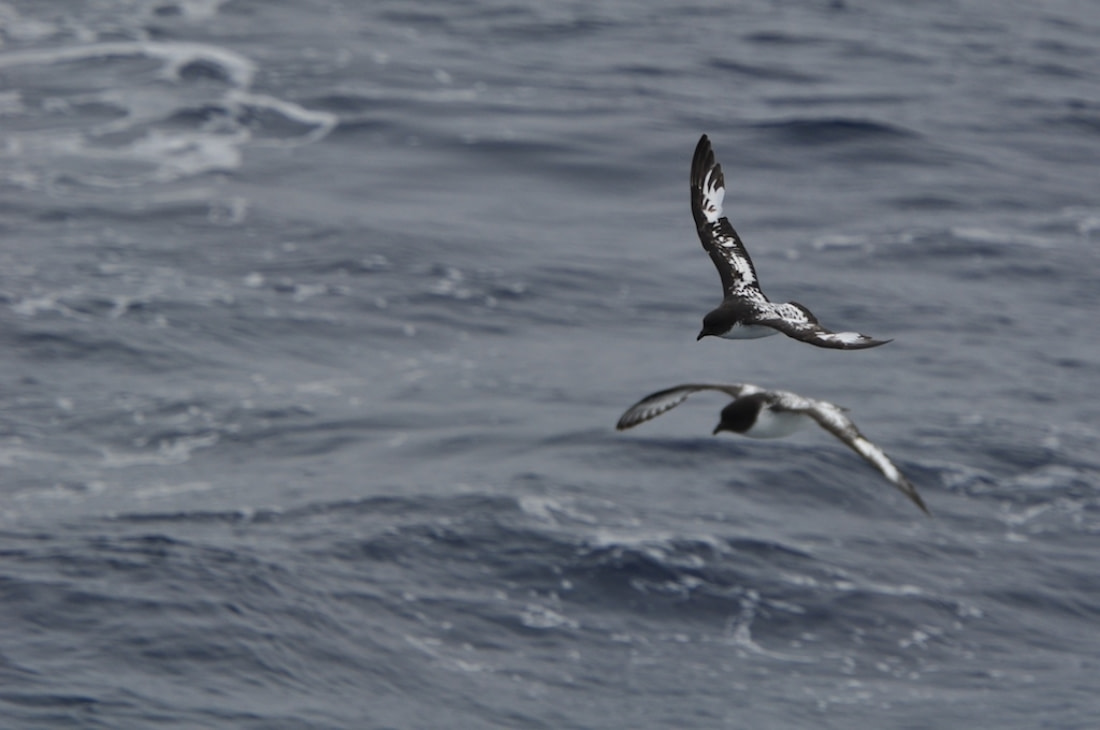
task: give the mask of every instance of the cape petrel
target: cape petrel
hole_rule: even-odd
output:
[[[788,391],[764,389],[750,384],[683,384],[650,394],[629,408],[618,421],[616,428],[622,431],[650,420],[682,403],[691,394],[702,391],[720,391],[734,399],[721,412],[720,421],[712,432],[729,431],[753,438],[781,438],[813,422],[833,435],[871,464],[925,513],[929,512],[918,492],[882,450],[863,436],[841,407],[829,402],[804,397]]]
[[[743,243],[729,221],[722,213],[725,185],[721,166],[717,163],[708,137],[704,133],[696,147],[691,168],[691,206],[699,237],[719,272],[724,292],[724,300],[718,307],[706,315],[697,340],[707,336],[715,336],[727,339],[748,339],[768,336],[781,332],[793,338],[820,347],[839,349],[863,349],[885,344],[892,340],[880,340],[855,332],[833,332],[821,326],[815,316],[804,306],[796,302],[772,303],[761,291],[753,264]]]

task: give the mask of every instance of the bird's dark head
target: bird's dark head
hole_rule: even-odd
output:
[[[697,341],[709,336],[721,336],[725,331],[729,329],[728,324],[721,319],[716,312],[710,312],[703,320],[702,328],[697,337]]]
[[[726,406],[721,412],[719,424],[713,429],[712,436],[722,431],[727,431],[742,434],[749,430],[756,422],[759,413],[765,402],[763,393],[755,393],[738,398]]]

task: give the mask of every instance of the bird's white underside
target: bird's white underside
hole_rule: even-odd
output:
[[[718,336],[724,339],[734,340],[753,339],[761,338],[773,335],[779,334],[779,331],[771,327],[759,325],[745,325],[741,323],[737,323],[726,332]]]
[[[758,415],[756,421],[748,432],[743,435],[751,438],[762,439],[780,438],[791,434],[805,427],[811,423],[812,419],[803,412],[776,411],[770,408],[763,408]]]

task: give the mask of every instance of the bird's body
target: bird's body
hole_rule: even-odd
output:
[[[884,344],[890,340],[880,340],[855,332],[833,332],[821,326],[814,315],[804,306],[795,302],[773,303],[763,294],[751,259],[742,241],[722,211],[725,189],[724,177],[721,166],[716,162],[708,137],[703,134],[696,148],[691,167],[691,206],[700,241],[720,273],[724,294],[723,302],[706,316],[697,339],[713,336],[729,339],[753,339],[781,332],[791,337],[819,347],[839,349],[864,349]]]
[[[753,438],[781,438],[811,424],[816,424],[833,435],[866,460],[924,512],[928,511],[918,492],[882,450],[864,437],[842,408],[832,403],[805,397],[788,391],[766,389],[750,384],[683,384],[650,394],[625,411],[617,425],[618,430],[630,429],[677,406],[693,393],[703,391],[720,391],[733,399],[722,411],[720,420],[713,432],[729,431]]]
[[[737,397],[724,410],[719,423],[711,434],[716,434],[723,430],[731,431],[750,438],[763,439],[773,439],[785,437],[805,428],[813,422],[805,413],[795,409],[785,409],[777,406],[772,394],[762,391]]]
[[[717,309],[708,314],[704,321],[703,329],[697,339],[701,339],[709,334],[725,339],[736,340],[757,339],[779,334],[779,330],[765,325],[747,323],[739,311],[740,307],[734,302],[724,302]]]
[[[778,334],[777,330],[767,327],[759,325],[748,325],[737,323],[718,336],[724,339],[736,340],[753,339],[758,339]]]

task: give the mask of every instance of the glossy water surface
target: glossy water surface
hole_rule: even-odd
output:
[[[1091,2],[741,0],[736,2],[325,0],[5,0],[0,6],[0,709],[4,728],[764,728],[1094,727],[1099,712],[1100,348],[1100,200],[1100,10]],[[687,189],[690,155],[701,132],[710,134],[727,179],[726,211],[751,252],[767,294],[808,305],[825,325],[895,340],[871,351],[829,352],[784,338],[694,341],[702,316],[720,300],[718,277],[694,235]],[[645,394],[677,383],[746,381],[840,403],[917,485],[934,515],[928,519],[837,440],[813,430],[776,443],[709,435],[725,400],[706,394],[626,434],[613,431],[621,411]]]

